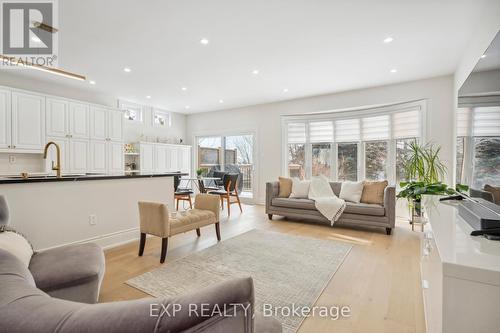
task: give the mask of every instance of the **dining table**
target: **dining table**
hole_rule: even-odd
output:
[[[221,178],[217,177],[182,177],[178,180],[180,180],[179,188],[185,188],[190,189],[197,188],[200,193],[207,193],[208,188],[209,190],[218,189],[219,187],[216,182],[217,180],[221,180]],[[186,186],[182,186],[184,181]],[[206,181],[207,185],[204,185]]]

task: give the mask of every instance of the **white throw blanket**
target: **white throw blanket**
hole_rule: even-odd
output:
[[[325,177],[321,176],[319,177],[314,177],[311,181],[309,191],[308,198],[315,201],[315,206],[318,211],[330,221],[333,227],[334,222],[338,220],[340,216],[343,212],[346,206],[345,201],[337,197],[334,193],[328,181]]]

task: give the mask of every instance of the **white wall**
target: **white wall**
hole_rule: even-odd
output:
[[[397,84],[357,90],[280,102],[227,110],[187,115],[187,131],[188,143],[193,144],[194,136],[243,131],[252,131],[256,133],[257,139],[256,171],[258,179],[257,190],[257,201],[263,203],[265,198],[265,182],[276,180],[281,173],[282,165],[281,115],[292,114],[299,114],[322,111],[405,102],[423,99],[427,99],[427,136],[429,140],[442,146],[441,157],[449,169],[453,170],[453,115],[454,111],[453,96],[453,89],[454,85],[453,76],[446,76]],[[453,178],[450,171],[446,180],[451,183]]]

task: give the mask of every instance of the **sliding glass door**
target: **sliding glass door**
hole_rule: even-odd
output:
[[[255,189],[254,164],[254,134],[242,134],[240,135],[214,136],[197,137],[197,169],[203,169],[207,174],[216,171],[222,171],[230,173],[238,173],[240,176],[238,180],[238,187],[239,193],[242,198],[253,198]]]

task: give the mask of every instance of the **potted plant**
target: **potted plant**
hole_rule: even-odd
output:
[[[446,173],[446,167],[439,157],[440,147],[437,147],[430,143],[421,145],[415,141],[410,144],[410,154],[406,161],[404,161],[403,168],[407,181],[400,183],[401,189],[397,196],[399,198],[407,198],[410,210],[418,216],[421,216],[421,198],[423,194],[432,195],[456,194],[455,190],[450,188],[445,184],[442,181]]]
[[[199,178],[201,178],[205,170],[206,169],[201,168],[196,170],[197,176]]]

